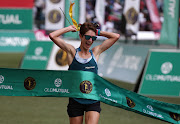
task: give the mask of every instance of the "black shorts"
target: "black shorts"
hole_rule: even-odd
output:
[[[96,102],[92,104],[82,104],[78,102],[72,98],[69,98],[69,103],[67,107],[67,112],[69,116],[69,117],[73,117],[82,116],[84,115],[84,112],[93,111],[99,112],[100,114],[101,110],[100,105],[100,101]]]

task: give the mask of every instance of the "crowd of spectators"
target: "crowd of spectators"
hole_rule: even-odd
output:
[[[109,31],[120,33],[125,33],[125,24],[126,24],[124,15],[123,14],[123,9],[125,4],[125,0],[105,0],[105,24],[103,29]],[[150,19],[149,12],[147,8],[145,0],[140,0],[140,5],[139,22],[140,23],[139,30],[142,31],[152,31],[152,24]],[[96,18],[95,11],[94,13],[95,8],[95,4],[96,0],[87,0],[86,9],[87,14],[86,19],[86,21],[97,21]],[[157,7],[159,12],[160,20],[162,23],[163,21],[163,0],[156,0]]]
[[[125,27],[126,23],[125,18],[123,14],[123,10],[125,2],[125,0],[105,0],[105,18],[104,25],[100,27],[104,29],[103,30],[119,33],[125,33]],[[34,15],[35,29],[44,29],[45,17],[45,0],[34,0]],[[147,8],[145,0],[140,0],[140,4],[139,23],[140,23],[139,28],[140,31],[152,31],[152,24],[150,19],[149,12]],[[97,22],[98,24],[97,19],[95,13],[95,8],[96,0],[86,0],[86,21],[93,22]],[[156,0],[156,4],[158,9],[161,23],[163,23],[163,0]],[[180,31],[180,26],[179,29]]]
[[[139,20],[140,24],[139,29],[141,31],[150,31],[154,30],[152,28],[152,24],[150,18],[149,12],[146,5],[145,0],[140,0],[140,7]],[[156,0],[156,3],[160,18],[161,23],[163,23],[163,0]]]

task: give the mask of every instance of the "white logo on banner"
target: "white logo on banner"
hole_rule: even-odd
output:
[[[154,111],[153,107],[151,105],[147,105],[147,108],[152,111]]]
[[[43,53],[43,48],[41,47],[37,47],[35,50],[35,55],[38,55],[36,56],[41,55],[42,51]]]
[[[1,74],[0,76],[0,83],[3,83],[4,79],[4,78]]]
[[[56,87],[56,88],[52,87],[54,88],[50,87],[51,88],[45,88],[44,91],[47,92],[60,93],[68,93],[66,94],[70,93],[69,90],[70,89],[57,88],[59,87],[62,85],[62,80],[60,78],[56,78],[58,79],[55,79],[54,84]]]
[[[9,90],[13,90],[13,87],[10,85],[0,85],[0,89]],[[4,76],[0,75],[0,84],[4,82]]]
[[[1,23],[5,25],[10,24],[18,24],[16,25],[21,24],[22,24],[22,20],[19,19],[19,15],[17,13],[16,15],[10,14],[5,15],[1,14],[0,15],[0,23]]]
[[[145,106],[147,107],[147,109],[143,109],[143,112],[147,114],[151,115],[155,117],[162,118],[164,118],[162,115],[155,112],[154,111],[153,107],[150,105]]]
[[[107,100],[111,101],[115,103],[117,103],[117,100],[113,99],[112,99],[108,96],[111,96],[111,93],[109,89],[107,88],[106,87],[105,92],[106,96],[104,96],[101,94],[99,94],[100,97]],[[106,97],[107,96],[109,97]]]
[[[34,50],[34,54],[36,55],[29,55],[25,56],[25,59],[29,60],[38,61],[47,61],[48,59],[48,57],[44,55],[40,55],[43,53],[43,48],[42,47],[38,47]]]
[[[163,74],[167,74],[171,72],[173,67],[173,66],[171,62],[167,62],[163,63],[161,67],[161,71]]]
[[[57,78],[54,82],[54,83],[56,87],[60,87],[62,83],[62,80],[59,78]]]
[[[111,96],[111,93],[109,89],[107,88],[106,87],[105,92],[108,97]]]
[[[28,45],[30,40],[28,37],[16,37],[18,36],[14,37],[2,37],[4,36],[0,37],[0,41],[3,41],[1,42],[0,42],[0,46],[14,46],[12,47],[18,46],[23,47]]]

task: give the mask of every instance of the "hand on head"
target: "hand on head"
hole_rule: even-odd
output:
[[[74,25],[70,25],[69,27],[72,32],[76,32],[77,30],[75,26]]]

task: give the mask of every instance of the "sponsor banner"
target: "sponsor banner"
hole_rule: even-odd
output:
[[[139,24],[138,17],[140,9],[140,0],[126,0],[125,3],[125,4],[124,8],[123,13],[125,16],[126,22],[127,22],[126,26],[126,30],[128,31],[136,34],[138,32],[139,28]]]
[[[45,71],[48,61],[49,61],[49,57],[52,49],[53,43],[54,42],[42,41],[39,42],[35,41],[31,41],[29,45],[28,46],[26,53],[22,61],[21,67],[19,68],[26,69],[44,69]]]
[[[69,15],[69,11],[70,3],[75,3],[72,8],[72,15],[73,19],[77,22],[78,25],[79,23],[79,11],[81,10],[78,10],[82,7],[79,6],[79,2],[81,1],[77,0],[67,0],[69,1],[66,0],[65,3],[66,8],[65,9],[65,15],[67,19],[65,19],[65,27],[68,27],[69,25],[73,25],[73,23]],[[64,37],[72,39],[79,39],[79,32],[67,32],[69,33],[65,33],[64,36]],[[70,20],[70,24],[69,22]]]
[[[5,96],[38,96],[51,97],[67,97],[82,98],[87,99],[98,100],[107,104],[140,114],[145,116],[150,117],[171,123],[178,124],[180,123],[180,117],[179,119],[180,111],[180,105],[166,103],[159,101],[140,95],[136,93],[119,87],[104,79],[92,72],[82,71],[67,71],[37,70],[15,69],[8,69],[0,68],[0,95]]]
[[[160,39],[158,42],[161,44],[167,44],[175,46],[179,45],[178,44],[178,33],[179,17],[179,0],[166,0],[162,1],[164,2],[164,10],[163,8],[164,21],[162,27]]]
[[[101,26],[104,25],[105,19],[105,0],[96,0],[95,9],[95,13],[97,20],[100,24]]]
[[[65,5],[65,0],[46,0],[46,8],[45,12],[46,10],[45,19],[45,29],[48,30],[55,30],[59,29],[64,28],[64,16],[62,12],[63,11],[64,11]],[[62,11],[61,10],[62,8]]]
[[[144,46],[139,46],[120,44],[116,44],[101,54],[99,58],[98,65],[99,68],[98,73],[101,76],[113,79],[119,80],[130,83],[135,84],[137,81],[142,71],[143,67],[145,63],[146,58],[148,54],[149,48]],[[98,45],[99,44],[95,42],[93,45],[94,46]]]
[[[161,29],[161,24],[159,15],[158,10],[156,3],[156,1],[154,0],[146,0],[146,4],[150,15],[150,17],[152,24],[153,31],[160,31]]]
[[[178,50],[154,50],[150,51],[146,66],[142,79],[140,87],[138,92],[141,94],[148,95],[168,96],[173,96],[180,97],[180,69],[179,71],[180,65],[180,51]]]
[[[60,48],[56,45],[54,44],[50,57],[47,68],[47,70],[68,70],[69,66],[68,65],[67,57],[67,53]],[[72,45],[76,48],[78,48],[80,45],[80,41],[73,41],[65,40],[66,42]]]
[[[0,25],[1,29],[16,30],[32,30],[33,20],[32,13],[32,9],[0,9]]]
[[[31,40],[35,40],[36,39],[34,33],[32,32],[22,32],[18,31],[14,32],[10,31],[9,32],[5,31],[0,31],[0,52],[24,52],[27,46]]]
[[[80,12],[79,17],[79,24],[83,24],[86,20],[86,0],[80,0],[79,3],[80,1],[79,5],[80,3],[79,14]],[[75,5],[74,4],[74,6],[75,6]]]
[[[33,8],[34,4],[34,0],[0,0],[0,8]]]

